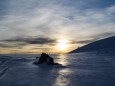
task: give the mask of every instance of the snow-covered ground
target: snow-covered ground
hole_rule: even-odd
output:
[[[57,55],[50,55],[56,60],[54,61],[63,65],[57,65],[53,66],[43,65],[38,66],[33,64],[34,61],[36,61],[36,58],[34,58],[38,55],[0,55],[0,86],[115,86],[115,56],[109,55],[98,55],[94,53],[83,53],[79,54],[75,54]]]

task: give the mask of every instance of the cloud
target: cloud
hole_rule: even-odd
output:
[[[20,46],[20,43],[24,43],[23,48],[24,46],[35,45],[40,45],[44,44],[48,46],[54,46],[56,42],[56,40],[61,39],[74,40],[73,43],[75,44],[79,43],[83,44],[91,42],[96,40],[114,35],[115,31],[114,27],[115,23],[115,9],[114,11],[115,5],[115,1],[113,0],[87,0],[27,0],[1,0],[0,3],[0,20],[1,18],[0,25],[0,40],[5,42],[8,44],[3,45],[2,43],[1,46],[6,47],[12,47],[13,45],[11,42],[15,43],[16,46]],[[9,42],[11,45],[8,45]]]
[[[107,33],[97,34],[96,34],[91,37],[96,40],[103,39],[108,37],[115,36],[115,33],[113,32],[105,32]]]
[[[82,44],[86,44],[96,41],[94,39],[92,40],[84,40],[78,41],[76,42]]]
[[[48,38],[38,37],[40,38],[33,38],[29,37],[31,38],[15,38],[3,40],[0,41],[5,42],[9,42],[20,43],[33,44],[46,44],[55,43],[56,41],[56,40]]]
[[[97,34],[84,38],[86,39],[76,40],[71,40],[70,44],[86,44],[97,41],[98,40],[103,39],[107,37],[115,36],[115,33],[113,32],[108,32],[101,34]]]
[[[113,3],[108,3],[108,5],[103,8],[97,8],[98,6],[97,2],[98,3],[100,3],[100,5],[104,5],[102,3],[103,0],[88,0],[87,2],[84,0],[57,0],[51,0],[48,2],[45,0],[27,0],[29,1],[23,0],[16,0],[18,1],[10,0],[5,1],[7,2],[3,2],[7,5],[7,9],[4,9],[8,12],[4,18],[1,22],[1,28],[3,28],[0,32],[0,36],[5,39],[11,37],[13,38],[18,36],[35,36],[42,35],[46,36],[50,38],[52,37],[58,38],[57,35],[62,35],[62,37],[65,36],[70,35],[70,37],[73,37],[73,33],[72,35],[71,33],[79,31],[80,33],[89,30],[91,28],[92,30],[90,31],[94,31],[93,28],[98,29],[98,28],[100,29],[100,24],[104,26],[105,23],[109,23],[114,18],[113,14],[114,9],[111,14],[111,11],[106,11],[111,8],[112,9],[111,5],[113,5]],[[90,7],[86,9],[81,9],[81,7],[84,7],[89,6],[88,3],[90,6],[94,6],[92,4],[96,4],[95,5],[95,8]],[[103,1],[107,4],[108,1]],[[4,35],[8,34],[7,35],[7,36]],[[107,10],[105,9],[108,8]],[[16,11],[19,10],[18,12]],[[91,4],[89,3],[93,3]],[[98,25],[99,27],[97,27]],[[97,28],[95,28],[96,26]],[[102,32],[101,30],[100,32]],[[76,35],[75,33],[74,35]],[[80,35],[82,34],[78,34]]]
[[[52,48],[46,48],[41,47],[37,48],[33,48],[30,50],[52,50]]]
[[[27,38],[13,38],[4,40],[0,40],[0,48],[5,49],[19,50],[16,52],[22,52],[20,53],[27,52],[24,50],[30,51],[28,52],[33,52],[33,51],[37,52],[38,51],[42,52],[43,51],[47,51],[48,53],[49,50],[53,50],[53,47],[56,46],[57,41],[55,40],[57,39],[51,39],[43,37],[40,37],[36,38],[38,37],[33,38],[29,38],[25,37]]]
[[[4,41],[0,42],[0,48],[13,48],[22,49],[24,45],[25,46],[27,44],[23,43],[17,43],[5,42],[6,41],[2,42]]]

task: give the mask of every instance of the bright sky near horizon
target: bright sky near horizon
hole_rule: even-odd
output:
[[[114,29],[115,23],[115,0],[0,0],[0,53],[39,53],[43,52],[52,53],[65,53],[77,48],[79,46],[81,46],[91,42],[111,36],[115,35],[115,27]]]

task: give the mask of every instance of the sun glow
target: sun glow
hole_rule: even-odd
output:
[[[59,41],[58,39],[58,43],[57,46],[59,50],[66,50],[68,47],[68,43],[67,45],[68,41],[69,40],[64,39],[60,39]]]

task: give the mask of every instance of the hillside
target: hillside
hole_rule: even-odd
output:
[[[71,53],[76,53],[83,52],[96,51],[101,51],[110,52],[114,52],[115,50],[115,36],[114,36],[107,38],[93,42],[81,47],[70,52]]]

